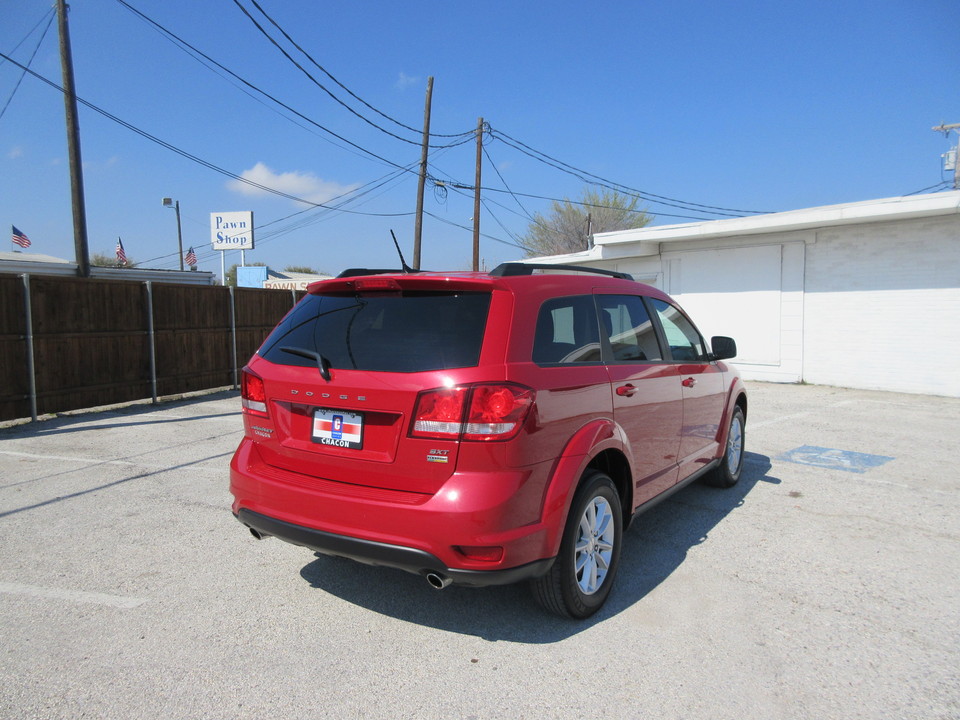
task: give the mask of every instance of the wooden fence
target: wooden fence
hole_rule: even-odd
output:
[[[226,386],[237,386],[238,372],[276,324],[303,293],[287,291],[23,275],[0,275],[0,421],[45,414]]]

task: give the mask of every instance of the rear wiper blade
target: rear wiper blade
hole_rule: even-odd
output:
[[[330,364],[328,360],[317,352],[301,348],[288,346],[280,348],[280,351],[315,361],[321,376],[327,382],[331,381],[330,368]]]

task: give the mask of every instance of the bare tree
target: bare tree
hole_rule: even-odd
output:
[[[551,209],[547,215],[536,213],[520,243],[524,248],[528,257],[563,254],[586,250],[591,246],[593,234],[597,233],[638,228],[647,225],[653,218],[643,210],[638,208],[639,197],[621,194],[616,191],[586,186],[579,201],[566,200],[552,202]]]

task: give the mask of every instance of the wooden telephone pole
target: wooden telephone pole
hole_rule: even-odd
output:
[[[74,84],[72,58],[65,0],[57,0],[59,42],[63,84],[70,173],[76,262],[79,276],[89,278],[90,272],[87,231],[77,108],[77,99]]]
[[[476,162],[474,196],[473,249],[472,268],[475,272],[479,270],[479,249],[480,227],[481,195],[482,142],[483,138],[483,118],[479,117],[476,133]]]
[[[413,262],[413,269],[419,270],[421,265],[421,248],[424,192],[427,170],[427,163],[429,144],[429,132],[433,83],[434,77],[428,77],[425,105],[425,113],[418,187],[417,202],[415,221]]]

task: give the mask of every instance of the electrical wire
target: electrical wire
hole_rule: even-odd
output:
[[[329,207],[310,207],[273,220],[254,227],[255,234],[258,246],[279,238],[290,233],[326,219],[335,212],[341,210],[343,205],[355,201],[395,180],[404,176],[404,172],[396,171],[382,178],[368,182],[359,188],[331,199],[328,203],[343,199],[342,203]],[[313,217],[301,219],[282,227],[263,233],[263,229],[302,215],[313,212]],[[171,253],[144,260],[137,264],[151,263],[170,258],[178,258],[178,253]],[[210,250],[197,253],[199,262],[216,256],[219,251]],[[412,213],[380,214],[370,213],[370,215],[387,216],[399,216],[412,215]],[[418,163],[411,163],[412,167]]]
[[[727,216],[737,217],[749,214],[765,214],[771,211],[741,210],[685,201],[640,190],[607,179],[576,167],[533,148],[501,131],[491,128],[490,135],[518,151],[538,161],[575,177],[583,181],[634,195],[650,203],[660,204],[688,211]]]
[[[249,0],[257,9],[284,37],[288,41],[316,67],[338,86],[359,102],[382,117],[407,130],[419,135],[423,131],[405,124],[380,110],[357,95],[335,77],[321,65],[282,28],[261,6],[256,0]],[[428,133],[430,137],[449,138],[460,138],[466,136],[468,140],[473,134],[473,130],[461,133],[449,134]]]
[[[254,25],[257,29],[283,56],[306,76],[311,82],[328,95],[332,99],[353,115],[372,127],[393,138],[418,147],[422,145],[422,141],[409,139],[392,132],[374,122],[345,103],[317,79],[288,53],[265,29],[238,0],[232,0],[241,11]],[[454,137],[461,137],[471,133],[462,133]],[[268,15],[269,20],[279,27]],[[286,38],[290,37],[281,30]]]
[[[188,43],[157,23],[124,0],[116,0],[122,5],[183,46],[198,54],[254,91],[261,94],[276,104],[312,125],[361,152],[391,167],[398,168],[402,166],[367,149],[351,141],[322,125],[243,78],[201,51]]]
[[[337,206],[330,205],[330,201],[323,203],[314,202],[256,182],[218,166],[149,133],[78,96],[77,102],[148,140],[202,166],[233,179],[269,193],[317,208],[322,208],[350,214],[379,217],[395,217],[409,215],[413,213],[376,213],[351,210],[344,207],[346,201]],[[12,63],[34,77],[62,93],[65,92],[61,86],[18,62],[4,53],[0,53],[0,57]],[[411,172],[410,168],[420,163],[412,163],[407,166],[397,166],[397,174],[402,175]],[[335,199],[344,197],[347,193]]]
[[[520,239],[506,227],[506,226],[489,207],[488,201],[481,199],[481,204],[489,216],[493,218],[494,220],[511,239],[516,246],[522,248],[523,246]]]
[[[31,65],[55,17],[56,13],[55,9],[50,9],[32,29],[27,34],[21,42],[17,44],[11,52],[15,52],[40,25],[49,14],[47,24],[42,33],[27,62],[27,68]],[[24,70],[20,75],[14,87],[0,112],[0,120],[8,109],[26,74]]]
[[[903,196],[910,196],[919,194],[927,192],[931,190],[935,192],[946,189],[951,183],[951,181],[944,180],[936,184],[910,193],[907,193]]]
[[[503,185],[521,210],[524,216],[532,222],[536,223],[537,221],[534,215],[529,212],[520,201],[519,197],[513,192],[500,172],[485,146],[481,144],[482,150],[490,165],[494,170]]]
[[[424,214],[438,221],[454,227],[472,232],[473,228],[468,226],[459,224],[437,215],[428,211],[424,211]],[[521,246],[481,232],[480,235],[486,238],[502,244],[523,250],[526,249]]]

